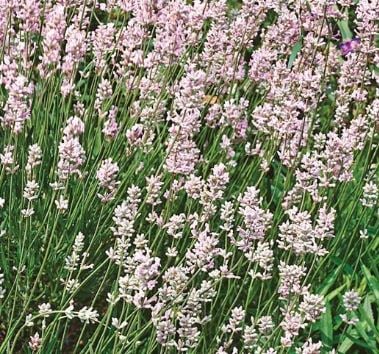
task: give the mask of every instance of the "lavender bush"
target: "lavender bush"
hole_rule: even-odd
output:
[[[194,353],[198,354],[277,353],[379,353],[378,164],[379,101],[378,0],[255,0],[231,1],[219,0],[0,0],[0,353]]]

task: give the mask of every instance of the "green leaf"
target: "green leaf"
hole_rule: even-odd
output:
[[[318,291],[320,294],[325,296],[328,292],[335,282],[339,274],[342,267],[342,265],[340,265],[340,266],[328,276],[321,286]]]
[[[376,345],[372,338],[366,331],[366,329],[362,322],[358,322],[356,325],[356,327],[357,331],[362,339],[363,339],[365,344],[356,342],[361,346],[366,346],[374,350],[376,349]]]
[[[337,265],[342,265],[343,267],[343,273],[349,275],[353,275],[354,271],[352,267],[342,259],[338,257],[334,256],[331,256],[331,260]]]
[[[354,343],[349,337],[350,336],[346,336],[343,340],[341,344],[339,346],[337,350],[337,352],[342,354],[347,353],[348,353],[350,349]],[[355,333],[356,335],[356,331],[351,331],[351,333]]]
[[[320,323],[321,337],[323,344],[327,345],[328,347],[332,348],[333,344],[333,327],[331,310],[330,305],[328,302],[326,305],[326,310],[324,314],[322,315]]]
[[[101,149],[102,145],[102,138],[101,133],[97,133],[95,136],[94,146],[93,151],[94,156],[97,156],[99,153]]]
[[[325,298],[329,301],[330,301],[335,297],[339,295],[345,287],[345,283],[344,285],[342,285],[328,294]]]
[[[342,36],[342,38],[344,41],[349,40],[353,38],[353,36],[352,32],[349,27],[348,20],[342,20],[337,22],[339,28]]]
[[[371,297],[367,296],[366,297],[363,304],[360,308],[360,313],[361,317],[365,320],[366,323],[378,339],[379,339],[379,332],[375,325],[375,322],[371,304],[370,298]]]
[[[302,38],[300,38],[295,44],[291,52],[288,62],[288,68],[291,68],[296,58],[302,47]]]
[[[362,264],[362,269],[366,278],[368,282],[368,284],[374,295],[377,303],[379,304],[379,283],[378,279],[377,279],[371,275],[370,271],[366,266]]]

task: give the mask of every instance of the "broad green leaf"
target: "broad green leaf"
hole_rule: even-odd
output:
[[[355,344],[360,347],[370,350],[368,353],[372,352],[370,351],[376,348],[376,347],[377,346],[373,347],[365,342],[359,339],[354,336],[353,336],[348,333],[345,335]],[[357,328],[362,326],[359,322],[356,326]],[[360,332],[359,334],[361,334],[361,331],[362,330],[357,331]],[[366,334],[365,336],[367,336]]]
[[[343,340],[341,344],[339,346],[337,350],[337,352],[343,354],[348,352],[354,343],[353,342],[350,338],[346,336]]]
[[[376,345],[375,341],[372,336],[368,333],[363,323],[361,321],[356,324],[357,333],[358,332],[360,336],[364,341],[366,346],[374,350],[376,349]],[[358,345],[362,345],[362,342],[361,344]]]
[[[366,297],[363,304],[360,308],[360,313],[361,317],[365,320],[366,324],[368,325],[372,332],[374,332],[374,333],[378,341],[379,339],[379,332],[375,325],[375,322],[371,304],[370,298],[371,297],[367,296]]]
[[[342,20],[337,22],[339,28],[342,36],[342,38],[344,41],[352,39],[353,37],[352,31],[350,30],[349,25],[347,20]]]

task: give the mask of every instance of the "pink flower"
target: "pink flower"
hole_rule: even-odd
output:
[[[113,163],[112,157],[103,161],[102,161],[101,165],[96,174],[96,177],[99,182],[99,185],[107,190],[107,194],[103,196],[99,194],[99,196],[103,202],[113,199],[114,194],[116,191],[117,186],[120,182],[116,180],[119,169],[117,163]]]
[[[64,136],[62,141],[59,146],[59,154],[58,171],[58,175],[61,180],[67,180],[71,174],[72,175],[76,174],[81,177],[80,167],[84,164],[85,160],[85,152],[80,143],[78,137],[70,137]]]
[[[65,10],[64,6],[60,4],[56,4],[50,11],[49,9],[46,16],[45,25],[42,30],[43,44],[43,54],[41,58],[41,62],[39,68],[42,77],[46,77],[50,76],[56,68],[59,68],[60,64],[60,57],[61,45],[64,38],[64,33],[66,26]]]

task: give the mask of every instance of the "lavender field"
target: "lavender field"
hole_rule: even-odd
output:
[[[0,353],[176,354],[308,354],[379,353],[379,0],[0,0]]]

